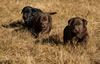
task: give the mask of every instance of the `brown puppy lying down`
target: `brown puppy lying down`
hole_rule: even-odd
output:
[[[71,18],[68,22],[68,26],[65,27],[63,35],[64,44],[68,43],[69,40],[71,44],[78,44],[80,42],[81,43],[82,42],[86,42],[84,43],[88,42],[88,38],[89,38],[86,25],[87,25],[87,20],[84,19],[79,17],[74,17],[76,18]]]
[[[36,37],[38,37],[41,33],[41,35],[44,34],[49,33],[51,31],[52,25],[52,19],[51,15],[57,14],[55,13],[57,12],[53,12],[49,13],[43,13],[35,14],[32,20],[32,24],[31,22],[32,25],[30,26],[32,34]]]

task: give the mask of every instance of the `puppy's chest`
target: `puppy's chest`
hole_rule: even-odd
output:
[[[82,39],[84,35],[82,34],[72,34],[72,38],[77,37],[75,38]]]

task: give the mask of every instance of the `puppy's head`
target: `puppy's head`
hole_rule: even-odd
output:
[[[73,18],[68,21],[68,25],[70,26],[73,33],[77,34],[82,33],[85,28],[86,30],[87,21],[85,19],[78,17],[74,17],[76,18]]]
[[[22,12],[23,14],[23,18],[25,22],[25,24],[28,24],[31,19],[33,18],[32,15],[33,11],[32,10],[33,8],[29,6],[27,6],[23,8]]]
[[[40,25],[42,29],[46,29],[48,25],[51,21],[51,16],[49,14],[45,13],[40,13],[42,14],[38,14],[37,18],[38,16],[37,21],[39,25],[39,27]]]
[[[43,13],[42,12],[41,10],[37,8],[32,8],[31,6],[27,6],[22,9],[23,17],[23,18],[25,22],[25,24],[28,24],[26,25],[30,24],[30,23],[35,15],[39,13]]]

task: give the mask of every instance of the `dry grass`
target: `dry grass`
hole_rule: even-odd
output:
[[[0,64],[39,64],[100,64],[100,21],[100,0],[0,0]],[[20,21],[23,22],[21,11],[24,6],[28,6],[27,5],[34,7],[39,8],[44,11],[47,12],[55,11],[59,13],[53,16],[53,28],[49,35],[44,35],[39,42],[37,38],[36,40],[30,33],[30,32],[25,29],[16,31],[15,30],[20,28],[22,27],[21,25],[17,25],[16,22]],[[85,46],[79,45],[78,47],[74,48],[69,45],[64,46],[61,44],[56,45],[55,43],[61,43],[63,42],[62,38],[63,34],[63,30],[64,28],[67,24],[68,19],[69,19],[76,16],[83,17],[81,18],[86,18],[88,21],[88,25],[87,25],[90,37],[89,41],[87,46]],[[16,26],[6,27],[1,26],[3,25],[9,25],[14,24],[15,22]]]

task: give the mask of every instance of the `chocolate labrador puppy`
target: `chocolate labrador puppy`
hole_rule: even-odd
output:
[[[44,13],[36,14],[34,18],[33,17],[34,21],[33,19],[34,22],[31,29],[32,34],[36,36],[34,37],[39,37],[37,36],[42,35],[50,32],[52,27],[52,19],[51,15],[57,14],[55,13],[57,12],[53,12],[49,13]]]
[[[79,43],[80,42],[81,43],[82,42],[86,42],[84,43],[88,42],[89,34],[88,36],[87,27],[87,20],[84,19],[79,17],[74,17],[76,18],[71,18],[68,22],[68,26],[65,27],[63,35],[64,44],[68,43],[69,40],[71,44],[75,44],[75,45]]]

